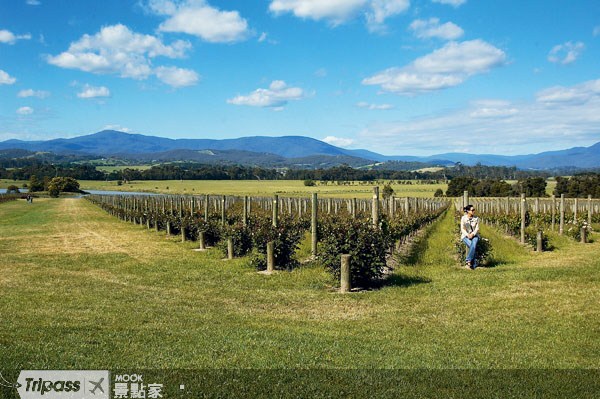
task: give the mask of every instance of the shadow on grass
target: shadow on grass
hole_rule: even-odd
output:
[[[432,279],[420,276],[413,276],[394,273],[387,278],[382,280],[379,288],[388,287],[402,287],[404,288],[420,284],[432,283]]]

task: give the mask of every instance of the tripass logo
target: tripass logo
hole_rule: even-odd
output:
[[[24,370],[20,373],[16,387],[22,399],[60,399],[64,398],[77,399],[109,399],[109,372],[105,370],[92,371],[74,370]]]

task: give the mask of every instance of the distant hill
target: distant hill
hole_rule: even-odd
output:
[[[391,161],[422,163],[421,167],[442,165],[446,166],[459,162],[468,165],[479,163],[490,166],[515,166],[522,169],[553,169],[563,167],[586,168],[600,168],[600,143],[587,147],[577,147],[564,150],[525,155],[509,156],[482,154],[448,153],[424,157],[406,155],[386,156],[362,149],[343,149],[309,137],[297,136],[268,137],[260,136],[218,140],[210,139],[174,139],[106,130],[93,134],[67,139],[59,139],[44,141],[32,141],[8,140],[0,143],[0,150],[15,149],[50,152],[61,154],[93,155],[107,157],[120,156],[138,160],[175,161],[180,160],[213,163],[225,163],[268,166],[274,167],[295,165],[305,167],[329,167],[345,163],[355,167]],[[403,166],[391,163],[398,169]]]

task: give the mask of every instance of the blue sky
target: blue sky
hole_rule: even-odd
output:
[[[174,138],[228,138],[259,135],[304,135],[349,148],[362,148],[390,155],[426,155],[449,152],[521,154],[588,145],[600,141],[600,2],[593,0],[562,1],[396,0],[0,0],[0,139],[42,140],[63,137],[72,137],[109,129]]]

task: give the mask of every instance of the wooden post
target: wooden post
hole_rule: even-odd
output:
[[[205,231],[204,233],[203,231],[199,233],[199,248],[200,250],[204,250],[206,249],[205,240]]]
[[[278,195],[274,195],[273,200],[273,216],[272,223],[273,227],[278,227],[278,222],[279,206],[279,202]]]
[[[581,244],[582,243],[587,243],[587,229],[586,227],[582,227],[580,231]]]
[[[588,226],[591,226],[592,220],[592,195],[588,195],[587,214],[588,212],[587,218]]]
[[[554,233],[555,228],[556,210],[556,199],[555,195],[552,195],[551,210],[551,229]]]
[[[466,189],[463,193],[463,208],[469,205],[469,193]]]
[[[578,213],[578,197],[574,198],[574,204],[573,209],[574,221],[578,220],[577,219]]]
[[[340,289],[340,293],[346,293],[351,290],[350,267],[350,259],[351,255],[347,254],[341,254],[341,258]]]
[[[272,273],[274,270],[274,262],[275,264],[274,257],[274,242],[270,241],[271,242],[267,242],[267,273]]]
[[[171,225],[170,221],[167,221],[166,228],[166,235],[169,236],[171,235]]]
[[[378,228],[379,222],[379,186],[374,186],[373,189],[372,211],[372,220],[373,226],[374,228]]]
[[[248,196],[244,196],[243,209],[243,226],[245,227],[247,226],[248,216]]]
[[[226,197],[224,194],[221,199],[221,224],[224,225],[225,225],[226,217],[226,209],[225,211],[226,203]]]
[[[560,204],[560,212],[559,231],[559,235],[563,235],[564,229],[565,207],[564,208],[565,203],[564,192],[562,195],[561,193]]]
[[[231,260],[234,258],[233,244],[233,240],[230,236],[227,240],[227,249],[228,259]]]
[[[525,229],[526,209],[526,197],[524,193],[521,193],[521,216],[520,237],[520,242],[525,245]]]
[[[317,243],[318,241],[317,232],[318,200],[317,193],[312,193],[312,203],[311,226],[311,252],[312,256],[317,257]]]
[[[356,218],[358,204],[357,203],[357,199],[355,198],[353,198],[351,202],[351,214],[353,218]]]
[[[183,226],[183,221],[182,219],[181,232],[181,241],[184,242],[186,241],[186,232],[184,224]]]
[[[209,206],[210,198],[208,194],[205,195],[204,210],[204,220],[207,221],[208,221],[209,210]]]
[[[543,234],[542,230],[538,230],[537,233],[536,241],[537,245],[537,249],[536,247],[537,252],[541,253],[543,250]]]

